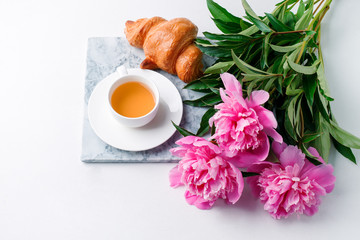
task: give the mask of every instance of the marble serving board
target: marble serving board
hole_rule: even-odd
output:
[[[171,155],[169,151],[171,148],[176,146],[175,141],[183,137],[177,132],[167,141],[159,146],[149,150],[136,152],[120,150],[109,145],[104,142],[95,134],[90,125],[87,112],[88,102],[90,96],[97,83],[115,71],[118,66],[123,65],[129,68],[139,68],[140,64],[144,58],[144,54],[143,50],[130,46],[125,38],[105,37],[88,38],[87,56],[86,63],[87,63],[85,83],[84,109],[82,149],[81,160],[88,163],[111,162],[127,163],[134,162],[177,162],[179,159]],[[184,105],[184,111],[182,121],[179,125],[195,133],[199,126],[201,118],[206,109]],[[168,78],[178,89],[183,100],[196,99],[202,95],[193,91],[182,89],[186,85],[176,76],[172,75],[160,70],[156,71]],[[213,60],[205,58],[203,59],[205,66],[210,64]]]

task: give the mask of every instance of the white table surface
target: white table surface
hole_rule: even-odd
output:
[[[314,216],[275,221],[262,208],[262,204],[254,199],[247,189],[237,204],[228,207],[220,200],[211,211],[201,211],[186,203],[183,196],[184,188],[170,189],[168,179],[168,172],[176,164],[87,164],[80,162],[86,49],[87,37],[123,36],[124,21],[159,15],[168,19],[176,17],[187,17],[197,25],[200,33],[204,31],[217,32],[217,28],[212,22],[204,0],[198,1],[193,0],[171,1],[162,0],[144,1],[139,0],[123,1],[119,0],[85,1],[64,0],[60,1],[20,1],[0,0],[0,215],[0,240],[22,239],[199,239],[358,239],[360,223],[360,169],[332,149],[330,162],[334,165],[337,179],[335,190],[324,199],[319,212]],[[360,137],[360,100],[359,53],[360,25],[358,19],[360,0],[334,0],[330,11],[326,16],[323,26],[322,42],[327,78],[335,101],[331,106],[341,126]],[[275,0],[248,0],[255,10],[260,14],[272,11]],[[218,0],[219,3],[236,15],[244,15],[240,1]],[[355,154],[360,162],[360,152],[356,149]]]

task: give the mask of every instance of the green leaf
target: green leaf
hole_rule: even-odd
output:
[[[195,43],[198,44],[202,45],[203,46],[213,46],[213,44],[209,41],[203,38],[196,38]]]
[[[334,146],[338,152],[342,154],[343,156],[347,158],[351,161],[356,164],[356,159],[352,151],[349,147],[343,145],[337,141],[333,138],[333,142]]]
[[[172,121],[171,121],[173,125],[179,133],[185,137],[188,136],[194,136],[196,135],[183,128],[177,125]]]
[[[256,79],[258,80],[253,80],[247,87],[247,95],[250,96],[251,92],[252,92],[254,87],[256,86],[258,82],[262,81],[262,79]]]
[[[327,122],[330,122],[330,119],[329,114],[327,108],[327,103],[323,101],[322,97],[319,93],[319,91],[315,91],[314,98],[314,102],[317,107],[319,111],[323,117]]]
[[[301,0],[299,4],[298,9],[296,15],[296,16],[299,20],[303,15],[305,11],[305,5],[303,1],[304,0]]]
[[[195,80],[191,82],[184,86],[184,89],[199,90],[204,90],[212,87],[216,87],[220,85],[221,85],[221,81],[217,79],[200,79],[202,78]]]
[[[319,132],[321,135],[313,141],[310,144],[317,150],[324,160],[326,162],[328,162],[329,153],[330,153],[331,144],[329,131],[328,131],[326,126],[327,122],[326,121],[319,112],[315,112],[317,113],[314,113],[314,119],[316,128],[316,132]]]
[[[269,79],[266,84],[264,88],[262,89],[264,90],[268,92],[269,92],[272,87],[273,87],[274,83],[274,82],[277,78],[278,77],[273,77]]]
[[[271,44],[270,45],[271,48],[275,51],[283,53],[290,52],[301,47],[303,43],[301,42],[290,46],[279,46]]]
[[[226,10],[226,9],[222,7],[218,4],[211,0],[207,0],[207,5],[210,12],[214,18],[219,19],[225,22],[229,22],[240,23],[240,18],[233,15]]]
[[[256,74],[242,74],[244,77],[243,82],[246,82],[254,80],[259,80],[257,79],[263,80],[271,78],[274,78],[274,75],[270,75]]]
[[[242,0],[242,4],[244,9],[247,14],[256,19],[260,20],[260,19],[250,6],[246,0]]]
[[[322,135],[319,133],[315,133],[313,134],[309,134],[304,136],[301,140],[303,143],[308,143],[315,140],[316,139]]]
[[[277,73],[281,74],[283,67],[285,60],[286,62],[286,57],[284,54],[283,56],[279,56],[275,58],[274,63],[272,66],[271,72],[273,73]]]
[[[282,95],[283,95],[282,86],[283,88],[282,77],[278,77],[277,79],[278,80],[274,82],[274,84],[278,92]]]
[[[333,101],[334,99],[330,97],[330,94],[328,85],[327,81],[325,77],[325,74],[324,65],[322,61],[321,62],[316,72],[319,80],[319,83],[321,90],[320,90],[324,97],[329,101]]]
[[[312,75],[312,74],[316,73],[317,69],[317,65],[321,62],[317,61],[312,65],[310,66],[304,66],[296,63],[290,59],[289,60],[289,57],[287,61],[292,69],[297,72],[308,75]]]
[[[311,5],[310,6],[301,17],[296,23],[295,26],[295,30],[303,30],[307,29],[312,18],[313,14],[313,1],[311,1]]]
[[[216,34],[207,32],[203,32],[204,36],[209,39],[214,40],[223,40],[234,41],[247,42],[252,38],[248,36],[240,34]]]
[[[288,117],[290,121],[292,127],[295,128],[295,122],[296,118],[295,113],[296,104],[298,100],[298,98],[302,95],[300,94],[299,94],[292,98],[292,100],[290,102],[288,107],[287,110]]]
[[[294,89],[287,87],[286,90],[286,92],[285,92],[287,96],[294,96],[298,94],[303,92],[303,90],[301,89]]]
[[[300,92],[299,94],[293,97],[292,98],[289,103],[286,110],[286,115],[290,123],[288,127],[285,126],[288,131],[289,126],[290,127],[292,128],[292,132],[294,132],[295,137],[296,135],[297,132],[299,136],[300,134],[300,118],[298,117],[300,110],[298,102],[302,100],[298,98],[302,96],[302,95]],[[295,138],[293,139],[296,140]]]
[[[291,84],[295,77],[297,77],[297,74],[293,74],[284,79],[284,84],[285,86],[289,86]]]
[[[243,178],[255,176],[259,175],[259,173],[251,172],[243,172],[242,170],[241,174],[242,172],[242,176]]]
[[[290,67],[288,63],[289,58],[291,61],[295,61],[295,59],[299,53],[300,52],[300,48],[297,48],[297,49],[293,51],[293,52],[289,54],[291,55],[287,55],[290,53],[287,53],[284,55],[285,59],[283,66],[284,72],[283,71],[284,78],[286,77],[290,69]]]
[[[216,109],[212,108],[209,108],[205,113],[202,118],[201,121],[200,126],[196,134],[196,135],[201,137],[202,136],[208,132],[210,127],[209,124],[209,119],[216,113]]]
[[[296,20],[295,14],[290,11],[291,12],[287,12],[285,13],[284,24],[290,28],[292,30],[294,30],[296,21],[295,18]]]
[[[266,35],[263,41],[262,53],[262,57],[260,63],[261,61],[261,68],[264,69],[266,67],[268,67],[268,62],[269,48],[270,48],[269,44],[270,38],[272,34],[273,33],[270,33]]]
[[[269,13],[265,13],[265,14],[270,22],[274,30],[275,30],[279,32],[291,31],[292,29],[290,28],[280,21],[275,17],[271,14]]]
[[[304,90],[300,88],[299,84],[301,80],[301,78],[297,75],[295,75],[293,79],[295,80],[291,80],[290,84],[286,87],[286,95],[290,96],[294,96],[299,94],[303,92]]]
[[[263,71],[252,66],[243,61],[235,55],[234,51],[232,50],[231,49],[231,54],[236,65],[242,71],[246,73],[252,74],[253,73],[261,73],[265,74],[270,75],[270,73]]]
[[[204,83],[199,80],[201,79],[196,79],[198,80],[195,80],[184,86],[184,90],[185,89],[200,90],[208,88],[207,87],[205,83],[204,85]]]
[[[215,134],[216,130],[215,123],[213,123],[213,125],[211,127],[211,131],[210,135],[213,136]]]
[[[202,107],[209,107],[213,106],[222,101],[220,96],[214,93],[210,93],[198,99],[192,100],[188,100],[182,101],[186,104],[191,106]]]
[[[310,162],[314,164],[314,165],[318,165],[323,164],[316,158],[318,157],[316,157],[310,153],[304,144],[301,144],[300,147],[303,153],[305,153],[305,154]]]
[[[239,23],[230,22],[226,22],[220,19],[212,18],[212,19],[217,27],[224,33],[238,33],[242,30],[240,25],[239,24]]]
[[[307,36],[310,36],[317,33],[316,32],[311,30],[306,30],[305,33]],[[314,46],[317,47],[317,46]],[[315,45],[317,45],[315,44]]]
[[[337,141],[343,145],[347,147],[358,149],[360,149],[360,139],[343,129],[338,126],[337,123],[331,120],[330,119],[329,131],[332,137]]]
[[[249,54],[245,57],[243,58],[246,59],[246,63],[247,62],[251,63],[250,62],[255,61],[257,62],[259,58],[260,59],[261,55],[260,57],[262,51],[262,47],[258,46],[254,48],[255,50],[253,52],[249,51]],[[259,69],[257,70],[260,71],[265,72]],[[246,65],[249,65],[251,68],[252,66],[248,64]],[[253,67],[254,69],[258,69],[254,67]]]
[[[234,65],[234,61],[229,61],[227,62],[219,62],[213,65],[206,69],[204,73],[207,74],[217,74],[225,72],[229,70],[229,68],[233,66]]]
[[[240,26],[242,30],[245,30],[251,27],[252,25],[252,24],[248,22],[243,20],[244,19],[240,19]]]
[[[216,46],[204,46],[197,44],[197,46],[204,54],[215,57],[222,58],[231,57],[231,53],[228,49]]]
[[[214,93],[218,95],[220,95],[219,89],[217,88],[210,88],[209,90]]]
[[[257,18],[255,18],[247,13],[247,16],[250,21],[261,31],[265,33],[271,32],[272,31],[268,25],[266,24],[261,20]]]
[[[199,80],[207,86],[207,88],[215,88],[221,86],[222,86],[222,82],[219,77],[219,75],[216,76],[219,78],[213,79],[202,79],[202,78]]]
[[[243,64],[244,62],[240,60],[241,59],[237,57],[233,51],[231,51],[231,54],[236,65],[241,71],[249,74],[255,73],[254,72],[250,70]]]
[[[297,133],[299,137],[300,136],[302,135],[302,126],[301,119],[302,105],[301,107],[302,99],[302,94],[300,98],[297,102],[295,110],[296,110],[295,115],[294,122],[296,133]]]
[[[214,43],[215,47],[216,45],[222,47],[232,49],[240,47],[244,47],[244,48],[246,47],[246,43],[241,42],[237,42],[233,41],[224,40],[222,41],[217,41],[215,45]]]
[[[317,81],[316,78],[308,77],[306,76],[308,75],[304,75],[303,80],[303,87],[305,94],[307,100],[309,105],[309,108],[313,108],[312,107],[314,100],[314,96],[316,89],[317,85]]]
[[[297,137],[293,127],[290,121],[290,119],[288,115],[287,110],[285,113],[284,126],[286,131],[293,140],[297,141]]]
[[[254,25],[252,25],[252,26],[246,29],[239,33],[242,35],[249,36],[250,36],[254,34],[259,31],[258,27]]]

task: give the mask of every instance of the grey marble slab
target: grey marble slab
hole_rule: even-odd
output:
[[[87,58],[86,61],[87,65],[85,83],[84,109],[83,130],[82,150],[81,159],[84,162],[94,163],[97,162],[151,162],[175,162],[179,160],[170,154],[169,149],[177,145],[174,142],[182,137],[177,131],[168,141],[157,147],[146,151],[133,152],[121,150],[113,147],[105,143],[95,134],[90,125],[87,112],[88,100],[95,86],[103,79],[115,71],[118,66],[124,65],[130,68],[138,68],[144,57],[144,51],[130,46],[125,38],[105,37],[88,38]],[[191,107],[184,104],[184,113],[180,126],[194,132],[198,129],[200,123],[201,117],[206,110],[202,108]],[[197,92],[182,89],[185,84],[176,76],[172,75],[158,69],[158,72],[172,81],[179,91],[183,100],[188,99],[194,99],[200,96]],[[207,65],[214,60],[204,58],[204,64]]]

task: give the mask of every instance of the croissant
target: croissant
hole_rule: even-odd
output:
[[[152,18],[145,18],[126,22],[125,34],[130,45],[144,49],[145,57],[140,66],[143,69],[157,69],[159,68],[172,74],[177,74],[180,79],[187,83],[197,78],[202,75],[203,64],[202,63],[202,53],[198,47],[194,43],[198,30],[196,26],[189,20],[185,18],[176,18],[168,21],[160,17],[154,17]]]

